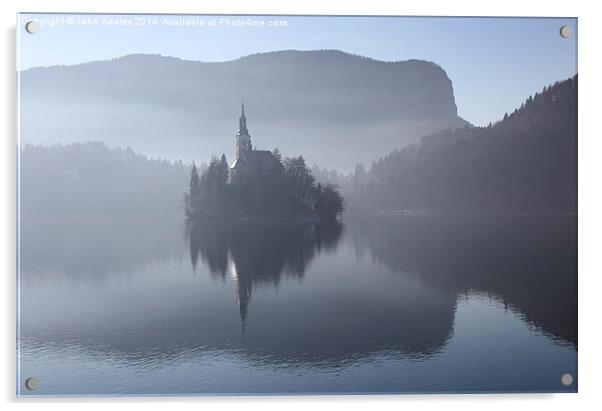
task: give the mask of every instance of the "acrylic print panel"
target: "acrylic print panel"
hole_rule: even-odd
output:
[[[22,14],[18,16],[19,205],[18,210],[18,395],[25,396],[383,393],[577,392],[577,115],[576,18],[501,18]]]

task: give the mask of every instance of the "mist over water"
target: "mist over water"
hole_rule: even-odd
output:
[[[41,382],[40,389],[26,395],[97,394],[148,394],[338,392],[573,391],[577,386],[562,387],[559,377],[567,371],[576,375],[576,287],[575,216],[424,216],[348,217],[341,222],[324,226],[298,223],[290,225],[253,222],[188,226],[178,217],[123,219],[24,219],[22,225],[21,306],[19,373],[22,379],[34,374]],[[46,240],[35,234],[43,227]]]

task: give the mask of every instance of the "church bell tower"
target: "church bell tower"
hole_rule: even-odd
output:
[[[246,118],[244,108],[244,102],[242,102],[241,111],[241,115],[239,119],[239,128],[236,137],[236,155],[237,159],[245,157],[247,153],[252,150],[251,136],[250,138],[246,124]]]

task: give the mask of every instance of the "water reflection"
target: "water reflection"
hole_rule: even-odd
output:
[[[199,254],[207,264],[212,275],[224,279],[228,270],[236,285],[237,299],[241,320],[244,326],[253,288],[263,285],[279,285],[282,275],[302,278],[309,264],[319,252],[336,249],[343,232],[343,225],[338,221],[316,224],[292,221],[286,222],[274,222],[270,221],[256,222],[249,221],[232,223],[188,223],[186,232],[189,240],[191,261],[193,268],[197,266]]]
[[[223,348],[224,341],[236,348],[242,348],[246,358],[262,362],[311,365],[317,367],[335,367],[352,362],[361,362],[364,357],[387,350],[392,357],[425,358],[439,352],[452,333],[456,296],[448,291],[435,289],[417,283],[415,279],[393,278],[370,261],[358,262],[356,256],[340,244],[345,230],[342,223],[312,224],[297,222],[237,222],[188,225],[187,230],[192,268],[196,270],[200,260],[208,267],[214,280],[226,280],[229,276],[235,285],[236,300],[244,336],[231,335],[232,330],[221,328],[202,338],[207,347]],[[246,328],[252,292],[262,287],[269,286],[279,287],[284,278],[302,279],[310,269],[312,274],[313,285],[305,283],[301,289],[288,285],[277,291],[289,297],[278,298],[275,294],[267,305],[256,307],[252,323]],[[320,259],[325,265],[308,269],[311,262],[324,252],[333,254]]]
[[[464,216],[425,216],[362,218],[350,220],[348,226],[357,254],[368,253],[376,260],[396,271],[413,276],[429,286],[451,291],[457,294],[474,290],[490,293],[503,299],[504,304],[520,313],[526,320],[561,340],[577,345],[577,234],[576,215],[525,215],[491,216],[468,215]]]
[[[181,215],[164,214],[160,215],[43,215],[21,212],[20,221],[20,268],[22,279],[28,282],[53,281],[61,281],[87,284],[91,286],[98,286],[110,279],[138,271],[141,266],[168,260],[183,253],[181,237]]]
[[[194,375],[212,376],[216,357],[229,356],[235,369],[245,369],[251,381],[254,370],[311,369],[318,375],[379,361],[412,364],[433,360],[432,367],[424,366],[422,381],[432,382],[443,373],[439,360],[449,361],[449,378],[468,390],[475,387],[466,382],[486,378],[492,373],[456,375],[454,365],[472,363],[474,355],[473,341],[503,341],[502,345],[489,347],[479,360],[507,368],[507,376],[512,376],[517,366],[512,360],[515,353],[528,357],[537,356],[542,347],[548,347],[541,364],[570,365],[577,346],[576,303],[576,221],[574,216],[470,216],[450,217],[414,216],[347,218],[343,224],[326,225],[267,223],[211,224],[186,226],[184,235],[178,222],[96,220],[95,224],[57,220],[24,225],[22,234],[21,267],[25,281],[21,282],[20,337],[23,372],[45,373],[34,366],[50,361],[57,365],[47,373],[90,376],[91,385],[80,390],[94,393],[100,383],[92,373],[95,365],[111,360],[110,372],[119,375],[124,370],[141,369],[141,374],[172,366],[174,388],[185,379],[187,363],[201,362]],[[532,330],[523,332],[505,316],[493,325],[480,318],[471,304],[464,308],[466,337],[455,339],[458,301],[474,290],[484,296],[476,308],[501,299],[508,309],[519,314]],[[341,384],[365,387],[361,374],[346,378]],[[396,382],[405,368],[397,365],[389,371]],[[145,386],[149,391],[163,389],[159,380]],[[130,387],[132,375],[123,374],[122,387]],[[374,377],[383,363],[375,362]],[[538,341],[529,345],[525,334]],[[541,331],[554,338],[540,336]]]

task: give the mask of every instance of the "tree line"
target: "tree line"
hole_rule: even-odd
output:
[[[190,165],[178,160],[153,159],[136,152],[131,148],[122,148],[110,147],[101,141],[49,145],[25,145],[20,148],[20,207],[22,212],[28,214],[103,215],[180,214],[181,186],[190,173]]]

